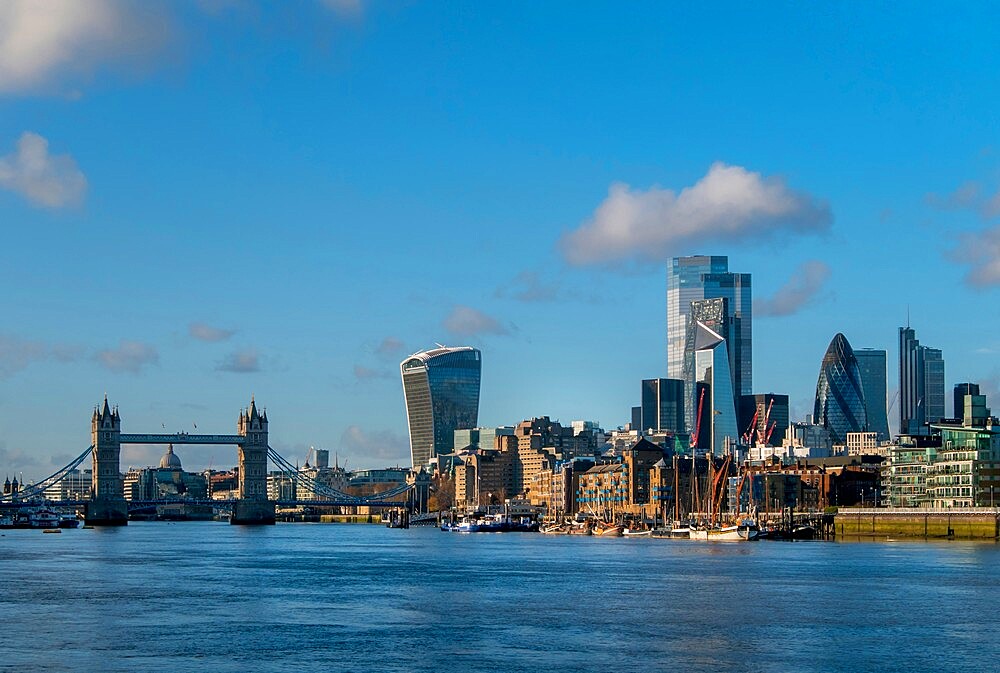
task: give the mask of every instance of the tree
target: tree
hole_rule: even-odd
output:
[[[428,510],[433,512],[450,509],[455,504],[455,481],[450,475],[442,474],[436,474],[432,479],[432,483],[430,488],[431,494],[428,500]]]

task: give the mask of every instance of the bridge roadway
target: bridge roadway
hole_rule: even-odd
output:
[[[121,444],[189,444],[212,445],[242,445],[247,441],[245,436],[239,435],[196,434],[182,432],[171,434],[132,434],[120,433],[119,438]]]

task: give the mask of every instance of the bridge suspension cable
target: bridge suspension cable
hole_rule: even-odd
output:
[[[379,502],[405,493],[413,488],[409,483],[378,493],[367,496],[355,496],[333,488],[319,482],[302,472],[273,449],[268,446],[268,456],[279,468],[284,475],[295,480],[303,485],[309,492],[327,499],[344,501],[363,505],[372,502]]]
[[[8,494],[0,496],[0,502],[11,502],[15,500],[23,500],[32,498],[43,493],[48,488],[57,484],[67,477],[70,472],[74,470],[90,456],[94,448],[92,445],[68,464],[47,477],[33,484],[27,486],[23,486],[17,493]]]

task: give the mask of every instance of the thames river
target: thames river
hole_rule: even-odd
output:
[[[557,537],[534,534],[455,534],[430,528],[399,530],[372,525],[290,524],[256,528],[214,523],[134,523],[119,529],[67,530],[58,535],[8,529],[0,539],[0,613],[3,623],[0,671],[300,672],[305,671],[762,671],[925,672],[991,670],[1000,656],[1000,545],[958,542],[763,542],[734,544],[660,540]]]

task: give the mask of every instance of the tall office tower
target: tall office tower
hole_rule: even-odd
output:
[[[941,350],[921,345],[915,336],[915,331],[908,326],[899,328],[899,381],[900,433],[912,435],[928,434],[928,430],[926,424],[936,422],[945,416],[944,363]]]
[[[674,258],[668,263],[667,282],[667,361],[669,378],[684,380],[686,385],[686,422],[688,429],[693,428],[695,411],[694,360],[694,347],[690,342],[695,332],[693,325],[700,320],[692,315],[699,311],[703,322],[726,340],[734,395],[750,394],[752,390],[752,293],[750,274],[729,273],[728,258],[724,256],[693,256]],[[705,300],[724,300],[713,303],[695,305]]]
[[[953,418],[960,420],[964,420],[965,403],[964,399],[966,395],[972,395],[976,396],[980,395],[980,386],[975,383],[967,382],[955,384],[953,391]]]
[[[887,354],[885,350],[864,348],[853,351],[860,370],[862,387],[864,395],[867,421],[867,432],[877,432],[879,441],[889,440],[889,431],[887,415]]]
[[[440,454],[452,451],[455,429],[477,428],[481,372],[481,352],[473,347],[441,347],[413,354],[402,362],[400,366],[409,431],[412,467],[416,469],[427,464]]]
[[[732,386],[732,377],[729,367],[729,357],[725,339],[705,325],[698,323],[694,337],[695,349],[695,382],[696,406],[702,409],[691,430],[697,433],[697,447],[710,450],[714,455],[722,455],[731,446],[739,441],[734,394]]]
[[[685,422],[684,381],[675,379],[657,378],[642,381],[640,415],[640,430],[644,432],[651,429],[658,432],[685,433]]]
[[[845,443],[847,432],[864,432],[867,426],[866,407],[859,366],[852,348],[843,334],[837,333],[831,342],[823,358],[817,384],[814,411],[814,423],[826,427],[831,433],[836,443]]]

